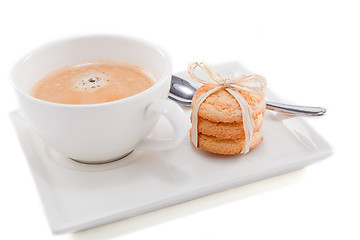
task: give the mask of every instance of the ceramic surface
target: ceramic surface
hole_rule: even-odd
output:
[[[284,115],[266,111],[263,129],[264,141],[256,148],[246,155],[222,156],[195,149],[187,137],[177,148],[164,151],[135,151],[123,160],[111,163],[99,165],[87,165],[76,163],[45,144],[30,128],[18,112],[11,113],[11,118],[13,122],[42,200],[52,230],[55,234],[78,231],[186,201],[227,189],[294,170],[323,159],[332,153],[331,148],[325,140],[301,118],[290,118]],[[154,137],[166,138],[171,136],[171,127],[165,119],[161,118],[151,134]],[[233,72],[248,73],[243,67],[236,63],[228,63],[215,66],[221,73],[228,74]],[[266,96],[271,100],[279,100],[272,92],[268,91]],[[187,79],[188,75],[184,72],[177,75]],[[189,118],[191,109],[184,109]]]

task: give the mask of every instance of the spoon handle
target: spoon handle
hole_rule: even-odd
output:
[[[297,115],[316,116],[320,116],[325,114],[326,110],[326,108],[320,107],[300,106],[287,104],[278,103],[267,101],[266,104],[266,109],[284,113],[285,113]]]

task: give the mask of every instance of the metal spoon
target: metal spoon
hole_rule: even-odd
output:
[[[186,106],[190,106],[194,95],[197,89],[193,86],[187,81],[183,79],[176,76],[172,76],[170,92],[168,97],[173,100],[181,104]],[[278,103],[267,101],[266,106],[267,109],[279,112],[296,115],[307,116],[320,116],[326,113],[326,108],[319,107],[301,106],[293,105]]]

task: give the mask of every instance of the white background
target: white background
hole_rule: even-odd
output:
[[[360,206],[360,186],[359,129],[360,25],[360,9],[356,1],[322,1],[314,0],[292,1],[195,1],[159,1],[155,0],[147,1],[33,1],[0,1],[0,75],[2,79],[0,91],[1,117],[0,131],[1,147],[0,190],[0,239],[231,239],[360,239]],[[237,188],[171,207],[78,233],[55,236],[51,234],[29,169],[8,116],[9,112],[17,108],[17,102],[8,80],[14,62],[31,50],[48,42],[62,38],[93,33],[105,33],[124,34],[148,40],[162,46],[172,56],[174,72],[185,70],[191,62],[205,60],[211,64],[237,60],[253,72],[266,77],[270,88],[287,102],[300,104],[326,106],[329,112],[324,117],[308,119],[310,123],[334,148],[334,154],[330,158],[301,170]]]

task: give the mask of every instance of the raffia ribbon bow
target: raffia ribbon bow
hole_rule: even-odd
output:
[[[245,91],[258,95],[264,96],[264,90],[266,86],[266,79],[256,74],[246,74],[233,78],[225,78],[211,66],[202,62],[195,62],[189,66],[188,72],[192,79],[204,84],[213,84],[218,86],[202,94],[198,98],[193,104],[191,139],[195,147],[198,147],[198,112],[201,104],[205,101],[207,97],[223,88],[233,96],[239,104],[241,108],[245,137],[245,143],[241,153],[244,154],[248,152],[253,134],[252,117],[252,112],[251,108],[238,90]],[[204,71],[207,76],[207,79],[202,79],[196,76],[194,72],[198,67]]]

